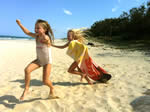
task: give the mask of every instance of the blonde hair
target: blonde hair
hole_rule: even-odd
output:
[[[73,39],[76,40],[77,40],[82,43],[85,43],[85,39],[86,40],[84,36],[86,35],[83,33],[84,32],[79,29],[71,29],[67,32],[72,32],[73,34]]]
[[[47,21],[40,19],[39,18],[36,22],[36,24],[40,24],[43,28],[43,30],[44,28],[46,32],[45,33],[49,36],[51,43],[54,42],[54,35],[50,25],[49,25]]]

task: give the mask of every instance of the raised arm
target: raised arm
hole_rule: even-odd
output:
[[[59,46],[52,44],[52,46],[58,48],[62,49],[68,47],[70,43],[70,41],[68,41],[65,45]]]
[[[16,21],[19,26],[26,35],[30,36],[35,38],[36,36],[36,34],[31,32],[21,24],[20,20],[17,19]]]

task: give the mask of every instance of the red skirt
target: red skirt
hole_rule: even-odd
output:
[[[87,56],[89,57],[82,61],[82,62],[80,66],[81,71],[87,75],[88,75],[88,77],[95,81],[102,81],[102,83],[104,79],[105,81],[104,82],[109,80],[111,77],[111,75],[106,72],[103,68],[99,66],[94,62],[90,56]]]

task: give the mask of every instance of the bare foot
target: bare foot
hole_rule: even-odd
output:
[[[93,85],[93,82],[89,79],[87,75],[86,74],[85,78],[88,83],[88,84]]]
[[[52,94],[51,93],[48,97],[48,99],[59,99],[59,97]]]
[[[82,83],[83,79],[84,78],[88,75],[84,74],[82,75],[81,76],[80,82],[81,81]]]
[[[23,93],[20,98],[20,101],[23,101],[24,99],[24,98],[29,91],[26,89],[23,91]]]
[[[93,85],[93,82],[89,81],[88,80],[88,84]]]

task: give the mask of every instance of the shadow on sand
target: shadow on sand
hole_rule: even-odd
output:
[[[15,105],[19,103],[19,101],[15,96],[9,95],[3,95],[5,96],[1,96],[0,99],[0,104],[2,104],[6,107],[12,109],[16,106]]]
[[[84,85],[88,85],[88,83],[84,83],[78,82],[74,83],[70,82],[53,82],[53,86],[54,85],[67,86],[73,86]]]
[[[33,78],[30,82],[30,86],[42,86],[43,84],[40,80],[34,79]],[[18,82],[24,84],[19,87],[23,88],[25,87],[24,79],[17,79],[19,80],[14,80],[9,82]]]
[[[147,90],[147,91],[143,93],[144,95],[145,96],[141,96],[132,101],[130,104],[133,108],[134,112],[150,112],[150,89]]]
[[[27,103],[39,100],[52,100],[50,99],[45,99],[39,98],[35,98],[28,100],[24,100],[22,101],[18,100],[15,96],[9,95],[3,95],[5,96],[1,96],[0,99],[0,106],[2,104],[3,105],[7,108],[14,109],[17,104],[20,104]]]
[[[69,82],[53,82],[53,85],[68,86],[72,86],[83,85],[88,85],[88,83],[76,82],[77,83]],[[33,79],[30,81],[30,86],[42,86],[43,84],[43,82],[39,80]],[[20,79],[17,79],[19,80],[14,80],[9,82],[18,82],[23,84],[19,87],[24,88],[25,86],[24,80]],[[95,82],[94,84],[96,84]]]
[[[27,100],[23,100],[23,101],[18,100],[15,96],[11,95],[3,95],[5,96],[0,96],[0,104],[4,105],[6,108],[14,109],[17,104],[19,104],[31,102],[38,100],[47,100],[49,99],[35,98]],[[53,85],[67,86],[71,86],[86,85],[90,85],[87,83],[83,83],[79,82],[75,83],[69,82],[54,82]],[[31,85],[29,86],[42,86],[43,84],[41,81],[34,79],[32,80],[31,81]],[[25,84],[24,86],[24,81],[25,80],[20,79],[11,81],[9,82],[18,82],[23,84],[22,86],[21,84],[21,88],[24,88]],[[96,84],[100,82],[95,82],[92,84]]]

